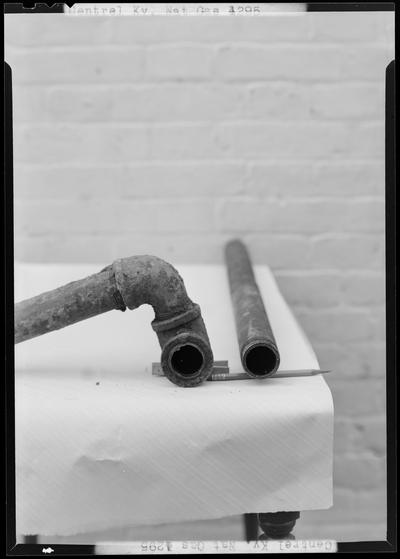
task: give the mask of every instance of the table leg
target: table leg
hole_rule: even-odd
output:
[[[247,542],[254,541],[258,539],[259,527],[258,517],[256,513],[244,513],[245,533],[245,538]]]
[[[27,544],[37,544],[38,542],[38,536],[36,535],[25,535],[24,538],[24,543]]]
[[[261,535],[259,539],[295,539],[293,534],[290,533],[293,529],[300,514],[299,512],[278,512],[274,513],[258,513],[258,521],[261,528],[264,533]]]

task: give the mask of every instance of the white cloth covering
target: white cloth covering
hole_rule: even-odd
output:
[[[147,304],[134,311],[113,311],[15,346],[16,428],[16,498],[17,534],[67,535],[122,526],[218,518],[248,512],[324,509],[332,505],[333,404],[330,391],[322,375],[306,377],[205,383],[195,388],[180,388],[165,378],[151,376],[151,364],[160,360],[158,340],[150,325],[154,312]],[[225,266],[176,265],[184,280],[189,296],[200,305],[216,360],[228,360],[231,373],[242,371]],[[279,291],[271,272],[266,266],[255,266],[255,272],[281,355],[280,370],[319,368],[315,354]],[[15,301],[21,300],[99,271],[104,265],[39,265],[18,263],[15,267]]]

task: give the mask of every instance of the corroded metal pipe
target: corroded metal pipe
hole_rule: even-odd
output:
[[[234,240],[227,243],[225,250],[225,257],[228,271],[228,275],[233,306],[242,365],[245,370],[252,378],[264,378],[272,375],[277,371],[280,361],[280,356],[259,289],[256,283],[249,255],[244,244],[238,240]]]
[[[144,304],[151,304],[156,314],[152,326],[157,335],[162,349],[161,364],[164,373],[171,381],[180,386],[196,386],[208,378],[212,371],[213,363],[213,356],[208,337],[199,306],[191,301],[187,294],[182,278],[173,266],[157,257],[145,255],[120,259],[96,274],[21,302],[15,304],[15,344],[114,309],[124,311],[128,308],[134,309]]]

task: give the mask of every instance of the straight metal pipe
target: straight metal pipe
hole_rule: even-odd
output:
[[[63,286],[15,304],[15,344],[19,343],[103,313],[113,309],[126,310],[125,305],[117,288],[112,268],[108,268],[81,280],[71,282]]]
[[[236,326],[237,335],[242,365],[247,374],[254,378],[263,378],[271,376],[277,371],[280,361],[280,356],[273,333],[258,286],[256,282],[249,254],[244,244],[239,240],[234,239],[226,244],[225,251],[225,257]]]

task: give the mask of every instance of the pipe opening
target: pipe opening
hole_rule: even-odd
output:
[[[204,358],[202,353],[196,346],[189,344],[188,344],[182,346],[172,353],[170,360],[171,368],[177,373],[181,375],[188,376],[194,375],[200,371],[204,363]]]
[[[263,376],[269,373],[274,370],[277,364],[277,359],[276,355],[273,350],[266,346],[255,346],[247,351],[245,358],[246,367],[251,374]]]

